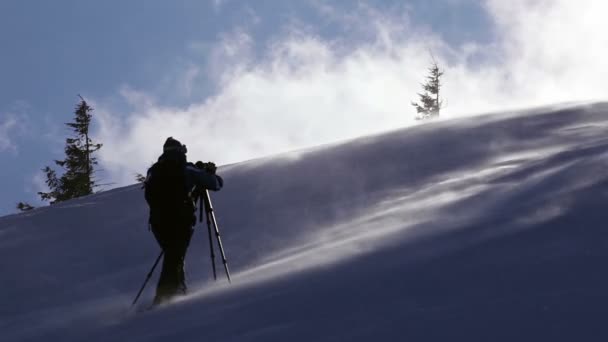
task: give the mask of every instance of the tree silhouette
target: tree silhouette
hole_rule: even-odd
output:
[[[439,69],[437,62],[433,59],[432,63],[428,70],[428,74],[426,78],[426,82],[422,84],[424,91],[423,93],[417,93],[420,99],[419,103],[414,102],[410,103],[416,108],[417,112],[416,119],[420,120],[423,119],[427,119],[439,116],[444,101],[440,99],[441,79],[444,73],[444,72]]]
[[[66,139],[65,156],[67,157],[63,160],[54,160],[55,164],[61,167],[65,171],[62,176],[58,178],[56,171],[48,166],[41,170],[45,173],[47,178],[46,183],[50,191],[48,192],[38,192],[42,200],[48,200],[51,204],[86,195],[92,194],[94,188],[98,186],[94,179],[94,166],[97,165],[97,159],[92,155],[102,147],[102,144],[94,143],[89,136],[89,129],[92,117],[93,108],[90,107],[83,98],[79,96],[81,100],[75,108],[75,121],[65,124],[72,129],[74,136]]]
[[[34,207],[29,204],[25,202],[19,202],[17,205],[17,209],[21,211],[28,211],[33,209],[36,207]]]

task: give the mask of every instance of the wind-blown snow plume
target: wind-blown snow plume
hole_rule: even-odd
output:
[[[160,250],[147,226],[148,209],[139,185],[115,189],[18,214],[0,218],[0,269],[5,271],[0,325],[5,341],[60,341],[168,340],[200,341],[341,340],[357,341],[406,339],[431,341],[462,340],[544,340],[561,341],[605,339],[603,315],[608,279],[600,270],[608,253],[604,223],[608,218],[605,202],[608,185],[607,103],[561,108],[544,108],[438,122],[218,168],[226,186],[212,197],[234,283],[213,282],[205,223],[197,224],[186,260],[191,295],[149,313],[131,314],[128,306]],[[140,301],[151,301],[155,276]]]
[[[608,44],[603,16],[608,5],[599,0],[589,0],[583,5],[567,1],[517,1],[505,2],[488,0],[483,5],[494,26],[486,29],[493,31],[494,38],[489,44],[473,41],[455,45],[428,29],[416,27],[409,18],[407,7],[396,8],[392,13],[384,13],[369,5],[360,5],[348,13],[333,10],[329,3],[319,7],[329,19],[355,29],[355,35],[330,40],[317,34],[312,28],[296,20],[262,48],[266,53],[260,56],[255,53],[258,44],[245,25],[221,36],[215,46],[206,51],[209,57],[198,69],[190,63],[177,87],[194,94],[193,78],[204,77],[214,84],[215,92],[204,100],[195,100],[188,106],[179,108],[161,105],[158,100],[134,91],[122,92],[122,96],[133,103],[134,111],[118,117],[112,108],[97,105],[100,128],[97,139],[105,143],[101,158],[116,184],[127,184],[155,158],[164,139],[171,135],[180,138],[188,145],[192,158],[210,159],[223,164],[414,124],[414,110],[410,103],[416,97],[432,52],[445,72],[442,94],[448,100],[442,118],[451,118],[473,113],[541,105],[558,102],[607,98],[608,90],[603,84],[608,75],[608,59],[599,57],[608,55]]]

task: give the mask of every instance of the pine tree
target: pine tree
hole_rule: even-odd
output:
[[[66,139],[65,156],[67,157],[63,160],[54,160],[55,164],[66,170],[58,179],[56,171],[48,166],[41,170],[45,173],[47,178],[46,183],[50,191],[48,192],[38,192],[42,200],[49,200],[51,204],[82,196],[88,195],[93,193],[93,189],[97,187],[94,177],[94,166],[97,165],[97,160],[92,154],[101,148],[102,144],[93,143],[89,135],[89,130],[93,108],[88,105],[84,99],[80,97],[81,100],[75,108],[75,118],[74,122],[65,124],[71,128],[74,134],[72,137]]]
[[[36,207],[34,207],[29,204],[25,202],[19,202],[17,205],[17,209],[21,211],[28,211],[33,209]]]
[[[144,183],[146,179],[146,176],[143,175],[139,173],[138,172],[135,176],[137,182],[140,183]]]
[[[444,72],[439,69],[437,62],[433,59],[432,65],[428,70],[429,74],[426,78],[426,83],[422,84],[425,93],[417,93],[420,98],[420,103],[412,102],[411,104],[416,107],[417,113],[416,119],[420,120],[429,118],[438,117],[443,104],[443,102],[440,98],[440,89],[442,85],[440,80],[444,73]]]

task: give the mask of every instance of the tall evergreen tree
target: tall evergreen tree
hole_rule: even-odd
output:
[[[437,62],[433,59],[432,65],[428,70],[429,73],[426,78],[426,82],[422,84],[424,91],[423,93],[417,93],[420,98],[420,103],[412,102],[412,105],[416,108],[417,112],[416,120],[427,119],[439,116],[443,103],[440,97],[441,81],[441,77],[443,76],[444,72],[439,69]]]
[[[94,143],[89,136],[89,129],[92,117],[93,108],[88,105],[84,99],[80,97],[81,101],[77,105],[75,109],[75,121],[66,124],[73,132],[73,136],[66,139],[65,156],[67,157],[63,160],[54,160],[55,164],[64,169],[63,175],[58,178],[56,171],[52,169],[48,166],[43,169],[47,178],[46,183],[50,190],[49,192],[38,192],[42,200],[49,200],[51,204],[86,195],[92,194],[94,189],[97,185],[94,179],[94,166],[97,165],[97,159],[92,155],[102,147],[102,144]]]

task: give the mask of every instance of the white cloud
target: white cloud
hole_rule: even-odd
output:
[[[101,128],[97,139],[105,144],[100,159],[117,184],[133,183],[133,173],[143,171],[157,156],[166,137],[172,135],[188,145],[190,158],[216,161],[221,164],[400,127],[414,123],[414,109],[410,104],[420,90],[431,50],[445,71],[443,94],[449,104],[441,116],[448,118],[473,113],[524,107],[574,100],[605,99],[608,95],[608,88],[604,84],[608,71],[608,41],[603,13],[608,13],[608,3],[598,0],[575,2],[565,0],[545,1],[513,1],[487,0],[485,7],[496,26],[497,40],[485,46],[474,42],[451,47],[426,29],[415,28],[408,24],[406,8],[398,13],[381,13],[368,6],[359,6],[357,12],[344,16],[344,24],[360,23],[360,35],[370,35],[368,40],[354,45],[338,40],[325,40],[315,35],[313,30],[296,25],[266,46],[268,53],[261,59],[255,59],[252,52],[256,42],[244,29],[238,29],[221,37],[204,69],[194,69],[194,78],[200,71],[217,85],[216,95],[184,108],[170,108],[157,105],[143,93],[122,91],[122,96],[133,103],[145,103],[125,119],[119,119],[111,109],[98,104],[96,112]],[[186,74],[183,83],[191,85],[191,75]],[[324,12],[336,15],[329,7],[323,7]],[[184,92],[195,91],[184,86]]]
[[[194,65],[190,65],[185,72],[184,77],[180,80],[182,92],[188,97],[192,96],[191,95],[193,90],[195,80],[196,80],[200,73],[200,68]]]
[[[25,123],[26,117],[22,114],[7,113],[3,114],[0,114],[0,152],[7,152],[18,153],[18,147],[15,139],[23,134],[25,129]]]
[[[43,171],[39,171],[34,174],[24,177],[25,188],[24,191],[30,195],[31,200],[26,201],[33,205],[37,205],[43,203],[39,197],[38,192],[49,192],[49,188],[46,184],[46,176]]]
[[[608,27],[605,18],[608,8],[608,3],[600,0],[589,0],[578,2],[564,0],[538,1],[524,0],[507,2],[496,0],[485,2],[489,12],[493,17],[501,34],[504,53],[504,67],[499,64],[495,68],[507,68],[503,73],[509,78],[507,83],[516,99],[524,104],[544,103],[574,99],[607,98],[608,89],[601,83],[608,75],[608,37],[604,33]]]
[[[213,8],[215,12],[219,12],[221,9],[221,8],[226,1],[227,0],[212,0],[212,2]]]
[[[211,81],[221,85],[227,82],[234,77],[244,72],[247,67],[252,63],[253,55],[253,40],[250,36],[244,29],[239,27],[227,33],[220,35],[218,43],[207,51],[208,55],[206,66],[206,75]]]
[[[8,151],[6,150],[16,151],[16,147],[10,138],[9,134],[13,128],[17,125],[17,121],[12,117],[3,117],[0,123],[0,151]]]

